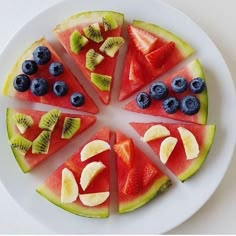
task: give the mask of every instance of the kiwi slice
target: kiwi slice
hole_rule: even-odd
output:
[[[102,19],[105,31],[107,31],[115,29],[119,26],[118,25],[115,19],[112,14],[107,14],[103,16]]]
[[[83,29],[85,36],[97,43],[99,43],[103,41],[103,38],[101,33],[99,24],[98,23],[94,23],[94,24],[89,25],[83,28]]]
[[[49,149],[51,135],[51,131],[44,131],[46,130],[42,131],[34,141],[33,140],[32,147],[32,153],[35,154],[47,154]]]
[[[110,76],[109,76],[95,73],[91,73],[91,80],[92,82],[99,90],[104,91],[110,91],[112,77]]]
[[[21,134],[24,134],[26,130],[34,124],[34,122],[31,116],[21,113],[19,113],[17,112],[14,116],[14,121]]]
[[[70,49],[73,53],[78,54],[84,46],[88,43],[88,39],[82,35],[79,31],[75,30],[74,30],[70,36]]]
[[[56,109],[54,109],[44,114],[41,118],[39,123],[39,127],[46,130],[53,131],[54,128],[59,118],[61,113],[60,110]]]
[[[115,54],[124,43],[126,41],[121,37],[108,37],[104,42],[99,49],[102,52],[107,53],[105,54],[111,57],[114,57]]]
[[[61,138],[64,139],[68,139],[72,138],[72,137],[80,128],[81,120],[82,119],[78,118],[65,117],[64,123],[63,126],[62,134]]]
[[[100,54],[96,52],[95,51],[94,49],[90,49],[86,54],[86,68],[92,71],[96,68],[95,67],[103,61],[104,57]]]
[[[10,144],[13,149],[20,153],[24,156],[30,148],[32,144],[33,143],[29,140],[20,135],[17,135],[13,137],[10,140]]]

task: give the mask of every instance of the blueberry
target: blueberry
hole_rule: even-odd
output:
[[[30,89],[33,94],[37,96],[42,96],[48,93],[49,89],[49,85],[47,81],[43,78],[36,78],[32,80],[31,84]]]
[[[63,65],[61,63],[57,62],[54,62],[50,64],[49,69],[49,73],[54,76],[58,76],[63,73]]]
[[[33,56],[34,60],[37,64],[41,65],[45,64],[49,62],[51,58],[51,54],[50,50],[47,47],[41,46],[37,47],[33,52]]]
[[[70,98],[71,104],[76,107],[79,107],[83,105],[85,101],[84,95],[80,94],[82,93],[75,92],[77,93],[73,93]]]
[[[166,99],[162,102],[163,109],[169,114],[171,114],[176,113],[180,106],[180,104],[179,100],[174,97],[170,97]]]
[[[30,75],[31,75],[37,72],[38,68],[37,63],[35,61],[31,60],[25,60],[22,65],[22,70],[25,74]]]
[[[196,93],[200,93],[204,90],[205,86],[205,81],[202,79],[198,77],[199,78],[194,78],[190,83],[190,89],[193,93],[198,94]]]
[[[64,96],[68,91],[68,87],[65,82],[61,81],[56,81],[53,85],[53,91],[56,96]]]
[[[187,115],[193,115],[197,113],[200,109],[200,102],[198,98],[194,96],[188,95],[190,96],[185,96],[181,101],[181,106],[180,104],[181,110],[182,112]]]
[[[171,87],[173,91],[177,93],[181,93],[185,91],[186,91],[186,90],[188,86],[188,84],[185,78],[178,76],[174,78],[171,83]]]
[[[136,98],[136,102],[139,108],[143,109],[148,108],[151,104],[151,97],[148,93],[142,92],[138,94]]]
[[[13,85],[16,90],[20,92],[23,92],[27,91],[30,87],[31,81],[29,77],[28,76],[24,74],[19,74],[21,75],[18,75],[14,78]]]
[[[152,98],[157,100],[161,100],[167,97],[168,93],[168,89],[166,85],[164,84],[166,83],[160,82],[156,82],[151,85],[149,93]]]

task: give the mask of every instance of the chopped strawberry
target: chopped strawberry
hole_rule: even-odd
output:
[[[132,41],[131,42],[135,45],[136,49],[143,53],[145,55],[155,49],[156,44],[158,40],[158,38],[154,35],[148,32],[136,27],[129,25],[128,28],[128,33]]]
[[[141,181],[140,177],[138,173],[138,170],[136,168],[132,168],[128,173],[128,176],[127,176],[125,184],[123,189],[123,193],[129,195],[136,194],[140,191],[141,187]]]
[[[127,139],[114,145],[114,150],[117,155],[127,166],[127,167],[131,168],[132,164],[132,160],[134,149],[132,139]]]
[[[157,174],[157,170],[152,164],[148,163],[147,163],[144,168],[143,170],[142,185],[144,187],[148,185],[153,179],[156,175]]]
[[[150,53],[145,56],[146,59],[149,63],[155,75],[155,72],[160,70],[166,63],[169,59],[171,55],[175,49],[175,44],[174,42],[170,42]]]

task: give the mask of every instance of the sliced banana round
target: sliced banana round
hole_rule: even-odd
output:
[[[80,184],[83,190],[85,191],[86,189],[93,180],[101,171],[107,167],[101,162],[92,162],[88,164],[87,164],[82,171],[80,179]]]
[[[79,197],[81,201],[83,204],[83,205],[92,207],[95,206],[99,205],[105,202],[109,196],[111,194],[108,192],[101,192],[97,193],[83,194],[78,195],[80,196]]]
[[[68,168],[64,168],[62,171],[62,177],[61,194],[61,202],[64,203],[71,203],[75,201],[78,197],[79,194],[78,187],[77,183],[73,174]]]
[[[93,140],[85,145],[81,151],[80,155],[81,159],[81,161],[85,161],[90,158],[107,150],[111,149],[110,146],[110,144],[102,140]]]
[[[166,164],[177,143],[177,138],[173,137],[168,137],[164,139],[161,144],[160,149],[160,159],[164,165],[165,164]]]
[[[180,135],[183,142],[184,147],[187,158],[187,160],[190,160],[195,158],[198,157],[199,153],[199,145],[195,137],[192,132],[191,133],[188,129],[181,127],[179,127],[178,130]]]
[[[159,125],[154,125],[149,128],[145,133],[143,137],[140,139],[144,142],[147,142],[157,139],[165,137],[170,136],[170,132],[165,126],[158,124]]]

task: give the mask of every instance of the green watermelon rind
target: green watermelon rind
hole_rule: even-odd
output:
[[[207,86],[206,89],[201,93],[197,94],[197,96],[199,100],[201,105],[196,122],[196,123],[201,124],[205,124],[207,123],[208,113],[208,97]],[[198,59],[196,59],[193,61],[187,66],[190,74],[191,74],[192,78],[200,77],[201,78],[205,81],[205,77],[202,65]]]
[[[22,73],[22,63],[27,59],[32,57],[32,51],[37,47],[41,45],[44,45],[45,41],[45,38],[41,38],[28,47],[18,59],[12,68],[7,76],[7,78],[5,81],[2,91],[2,95],[5,96],[14,96],[16,93],[16,91],[12,85],[13,83],[13,81],[16,75]]]
[[[186,58],[188,57],[194,53],[194,49],[186,42],[182,39],[174,34],[163,28],[154,24],[145,22],[144,21],[134,20],[132,24],[134,26],[140,28],[153,34],[159,37],[168,42],[173,41],[181,54],[184,57],[182,58]]]
[[[66,19],[61,23],[57,26],[55,28],[53,31],[56,33],[62,32],[70,28],[72,28],[79,24],[83,23],[86,24],[94,23],[98,22],[102,22],[102,17],[108,14],[109,14],[113,15],[119,26],[123,25],[124,19],[124,14],[112,11],[87,11],[89,12],[84,12],[77,14],[74,15]]]
[[[179,180],[183,182],[190,178],[195,174],[196,174],[201,167],[205,161],[212,146],[215,134],[216,128],[216,126],[214,125],[207,125],[207,129],[203,144],[202,144],[200,153],[196,161],[188,168],[183,172],[177,176]]]
[[[59,196],[58,196],[48,188],[47,187],[46,185],[42,185],[36,189],[36,192],[39,193],[39,194],[50,202],[59,207],[73,214],[85,217],[94,218],[105,218],[109,217],[109,211],[108,207],[95,208],[91,207],[91,208],[84,206],[85,207],[77,205],[79,204],[73,203],[62,203]]]
[[[6,113],[6,120],[7,130],[8,138],[9,140],[15,136],[16,135],[15,131],[15,127],[13,119],[14,115],[14,110],[9,108],[7,108]],[[13,148],[11,147],[13,154],[18,164],[24,173],[26,173],[30,171],[30,167],[26,161],[23,155],[18,152]]]
[[[134,198],[135,199],[124,202],[120,202],[119,205],[119,213],[121,214],[125,213],[130,212],[142,206],[153,199],[155,196],[167,190],[171,185],[171,180],[166,176],[163,177],[158,179],[151,185],[149,189],[147,189],[141,196],[135,197],[134,195]]]

